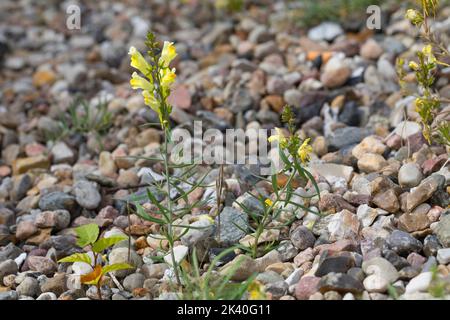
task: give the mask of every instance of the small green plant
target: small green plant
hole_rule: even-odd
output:
[[[313,196],[320,196],[320,192],[316,182],[313,176],[304,166],[309,161],[312,148],[309,144],[310,138],[302,139],[299,135],[295,133],[295,116],[290,107],[285,105],[282,114],[282,120],[286,125],[289,132],[289,136],[285,137],[281,129],[276,128],[277,134],[269,137],[269,142],[278,142],[278,146],[279,156],[283,163],[283,167],[280,172],[272,174],[269,179],[266,179],[272,186],[274,193],[273,197],[269,198],[264,192],[259,192],[256,195],[250,192],[247,193],[259,201],[262,212],[257,212],[249,208],[242,203],[236,202],[249,216],[252,220],[254,226],[249,226],[252,231],[250,235],[253,239],[248,246],[241,246],[244,250],[250,252],[252,257],[255,258],[259,255],[258,251],[261,237],[269,232],[289,225],[297,218],[294,216],[281,224],[273,226],[273,221],[279,218],[282,213],[292,214],[292,207],[302,209],[317,214],[317,212],[313,211],[299,203],[291,200],[294,195],[305,199],[305,195],[300,195],[295,192],[295,185],[302,181],[306,183],[310,182],[314,187],[316,192]],[[274,243],[270,243],[263,252],[273,249]],[[283,182],[279,182],[281,177],[286,177]]]
[[[95,224],[89,224],[74,228],[77,235],[77,245],[82,248],[89,247],[93,255],[93,260],[88,253],[76,253],[61,259],[57,262],[64,263],[62,262],[68,263],[81,262],[86,263],[91,266],[92,272],[80,276],[81,283],[91,285],[96,285],[98,297],[102,301],[101,286],[103,276],[108,273],[114,271],[132,268],[132,266],[126,263],[107,264],[101,265],[103,264],[98,262],[106,259],[101,255],[105,250],[119,242],[127,239],[127,237],[121,235],[104,238],[99,238],[99,227]]]
[[[266,298],[262,286],[255,281],[256,274],[252,275],[246,280],[242,282],[232,282],[231,279],[241,264],[237,263],[227,271],[225,275],[218,275],[213,271],[217,264],[222,258],[236,249],[234,246],[223,251],[212,260],[207,270],[202,275],[195,247],[192,253],[191,264],[186,264],[181,269],[181,273],[183,281],[184,287],[179,297],[184,300],[240,300],[247,291],[250,299],[261,300]]]
[[[58,130],[50,132],[46,132],[46,136],[47,140],[52,140],[54,141],[64,139],[64,138],[73,134],[79,134],[84,135],[93,133],[99,141],[101,136],[105,134],[112,124],[112,114],[107,110],[108,105],[108,101],[100,101],[95,105],[93,106],[87,101],[81,97],[76,97],[70,104],[67,110],[59,115]]]
[[[222,10],[224,9],[229,11],[232,12],[238,12],[242,10],[244,6],[244,0],[215,0],[215,7]]]
[[[438,268],[435,266],[431,268],[432,275],[432,279],[428,288],[428,292],[434,297],[439,298],[444,298],[446,294],[450,292],[450,282],[446,281],[439,276]]]
[[[410,61],[407,66],[414,72],[418,87],[417,92],[407,92],[404,79],[406,75],[405,68],[406,64],[404,59],[398,59],[397,63],[398,65],[400,84],[406,93],[416,95],[415,105],[417,113],[420,115],[424,136],[430,144],[435,140],[450,148],[450,126],[445,116],[449,113],[441,110],[442,103],[450,101],[439,96],[434,88],[435,80],[435,76],[438,70],[439,66],[446,67],[450,66],[441,60],[445,57],[450,57],[450,54],[445,45],[441,42],[436,33],[431,30],[430,22],[436,16],[439,5],[439,0],[420,0],[420,9],[411,9],[407,10],[406,17],[419,31],[425,43],[425,45],[421,51],[416,52],[417,61]]]

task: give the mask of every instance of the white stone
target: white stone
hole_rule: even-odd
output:
[[[290,286],[294,285],[299,282],[300,279],[303,274],[303,270],[299,268],[297,268],[286,278],[285,282]]]
[[[450,248],[446,248],[444,249],[439,249],[437,253],[437,259],[440,264],[442,264],[446,265],[450,263]]]
[[[354,171],[354,167],[339,164],[327,163],[312,163],[308,166],[312,174],[319,174],[325,178],[329,183],[333,183],[337,177],[344,178],[347,183],[349,182],[352,176]]]
[[[387,260],[381,257],[375,257],[362,263],[362,267],[363,271],[368,275],[377,275],[385,279],[389,283],[395,282],[398,279],[399,275],[397,271],[393,265]]]
[[[394,131],[395,133],[404,139],[405,139],[421,131],[422,130],[420,124],[410,121],[401,121],[396,127]]]
[[[188,253],[189,248],[188,247],[183,245],[180,245],[173,248],[174,254],[174,258],[176,263],[178,264],[185,258]],[[165,256],[164,257],[164,261],[171,266],[173,266],[172,261],[172,257],[170,252]]]
[[[367,227],[371,225],[375,220],[379,214],[378,210],[370,207],[366,204],[365,204],[358,206],[357,212],[357,216],[358,218],[361,222],[363,227]]]
[[[419,292],[423,292],[427,291],[432,279],[432,272],[424,272],[411,279],[410,281],[406,287],[405,289],[405,293],[409,294]]]
[[[381,276],[376,274],[372,274],[365,278],[363,282],[364,288],[369,292],[374,292],[383,293],[387,290],[389,283],[385,278]]]

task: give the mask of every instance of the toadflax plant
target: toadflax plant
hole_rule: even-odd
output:
[[[161,152],[161,158],[151,159],[158,161],[162,160],[164,167],[162,174],[164,178],[160,183],[156,181],[151,184],[152,188],[148,188],[144,199],[136,195],[133,199],[137,214],[143,219],[159,225],[159,235],[148,235],[162,243],[167,241],[169,259],[178,285],[181,285],[180,274],[180,261],[176,261],[174,249],[175,242],[194,227],[178,223],[185,214],[191,214],[194,207],[199,207],[210,199],[199,200],[192,204],[176,207],[177,203],[188,203],[188,195],[200,187],[207,187],[202,184],[209,172],[201,177],[197,177],[196,165],[192,163],[180,164],[174,164],[169,161],[169,143],[171,143],[171,131],[169,119],[172,109],[168,101],[172,85],[176,79],[175,68],[170,68],[170,63],[177,55],[175,45],[171,42],[165,41],[161,49],[153,34],[149,32],[145,43],[148,49],[148,61],[132,46],[129,51],[131,58],[131,66],[139,71],[141,75],[136,72],[133,73],[130,82],[132,89],[140,89],[145,103],[158,114],[160,125],[164,136],[164,140]],[[150,211],[138,201],[148,200],[155,209]],[[155,195],[155,191],[165,196],[163,202]]]
[[[249,216],[253,220],[253,224],[250,228],[253,232],[249,241],[241,242],[243,250],[249,252],[253,258],[258,257],[258,249],[260,242],[264,242],[264,235],[269,235],[271,231],[276,230],[291,224],[296,216],[290,218],[279,225],[274,224],[274,220],[286,220],[281,216],[284,214],[288,216],[293,215],[293,211],[298,208],[316,214],[318,214],[297,201],[292,197],[308,198],[309,196],[305,194],[298,194],[295,189],[299,184],[300,180],[307,183],[310,182],[317,193],[309,197],[320,196],[320,192],[313,175],[304,167],[309,161],[313,149],[309,144],[310,139],[301,139],[299,135],[295,133],[295,116],[289,106],[285,106],[282,113],[282,120],[287,126],[289,132],[289,136],[285,136],[280,128],[275,128],[276,134],[269,137],[268,142],[278,142],[279,156],[284,167],[278,172],[271,175],[267,180],[271,185],[274,193],[271,198],[267,197],[262,191],[255,194],[248,192],[248,194],[259,201],[262,212],[255,212],[242,203],[236,202]]]
[[[132,268],[132,266],[126,263],[107,264],[103,265],[100,261],[104,261],[102,254],[105,250],[119,242],[127,239],[126,236],[117,235],[105,238],[99,238],[99,227],[95,224],[89,224],[74,228],[77,235],[77,245],[82,248],[89,247],[92,252],[90,256],[88,253],[76,253],[59,260],[58,262],[74,263],[79,262],[88,264],[92,268],[92,272],[80,276],[81,283],[91,285],[96,285],[98,297],[102,301],[101,289],[102,279],[105,274],[114,271]]]
[[[409,69],[415,73],[415,77],[418,84],[418,90],[415,94],[417,97],[415,101],[416,110],[420,116],[423,129],[423,134],[430,144],[432,140],[436,140],[450,148],[450,123],[446,117],[449,111],[442,111],[441,106],[443,102],[448,103],[450,101],[441,97],[433,88],[435,81],[435,74],[437,73],[439,66],[446,67],[450,67],[450,65],[441,60],[446,57],[450,59],[450,53],[446,47],[440,40],[437,34],[430,28],[430,22],[436,15],[439,3],[439,0],[420,0],[420,9],[411,9],[407,10],[406,17],[413,25],[417,27],[425,43],[424,48],[420,51],[416,52],[417,61],[410,61],[408,64]],[[406,75],[404,71],[405,60],[399,59],[398,63],[400,83],[404,89],[404,78]]]

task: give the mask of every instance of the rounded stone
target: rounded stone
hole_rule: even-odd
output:
[[[420,184],[423,178],[423,175],[421,171],[419,166],[415,163],[405,163],[400,169],[398,173],[398,179],[399,183],[402,187],[406,187],[410,188],[415,187]]]

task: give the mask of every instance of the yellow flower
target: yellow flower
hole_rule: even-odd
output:
[[[278,141],[280,145],[286,144],[287,142],[287,140],[282,131],[280,128],[275,128],[276,134],[271,136],[268,138],[268,142],[273,143],[271,142]]]
[[[264,201],[267,206],[269,206],[269,207],[273,205],[273,201],[270,199],[268,198]]]
[[[176,49],[173,43],[174,42],[171,42],[165,41],[163,47],[160,58],[159,59],[159,63],[162,68],[166,68],[169,67],[170,62],[177,56]]]
[[[406,11],[405,18],[409,20],[412,24],[417,25],[421,24],[423,21],[423,17],[421,14],[421,13],[414,9],[410,9]]]
[[[133,72],[132,77],[130,81],[130,86],[131,84],[132,89],[139,89],[146,90],[150,92],[152,92],[154,88],[152,84],[146,79],[140,76],[135,72]]]
[[[422,49],[422,53],[427,57],[428,61],[428,63],[436,63],[437,61],[437,60],[433,53],[433,47],[431,45],[427,45]]]
[[[175,81],[176,77],[175,70],[176,72],[175,68],[171,69],[161,69],[161,85],[166,88],[169,88],[171,84]]]
[[[144,103],[149,106],[156,112],[157,112],[160,117],[162,116],[159,106],[159,103],[154,96],[154,95],[152,92],[145,90],[141,92],[144,98]]]
[[[300,146],[298,150],[298,154],[300,158],[303,163],[307,162],[310,158],[310,155],[313,149],[312,148],[309,144],[310,138],[306,138],[308,139],[305,139],[301,146]]]
[[[409,68],[415,71],[417,71],[419,68],[419,66],[416,62],[412,61],[410,62],[409,63]]]
[[[265,293],[264,290],[264,285],[260,282],[255,280],[250,284],[248,288],[249,296],[249,300],[264,300],[267,298]]]
[[[202,214],[204,215],[200,215],[198,218],[198,220],[206,220],[210,222],[212,224],[214,224],[215,221],[214,220],[212,217],[206,214]]]
[[[306,227],[310,230],[312,230],[313,226],[314,228],[315,221],[313,220],[311,221],[309,221],[306,225]]]
[[[151,68],[150,65],[136,48],[132,46],[130,48],[128,53],[131,57],[131,64],[130,64],[132,67],[137,69],[145,75],[147,75]]]

